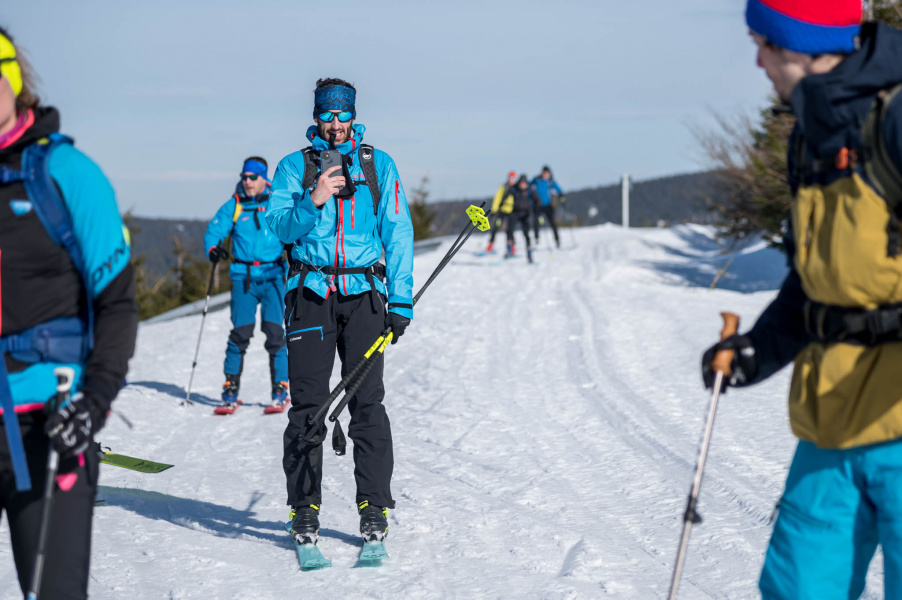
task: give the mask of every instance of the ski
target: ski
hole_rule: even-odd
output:
[[[100,462],[106,464],[123,468],[144,473],[155,474],[159,473],[173,467],[174,465],[156,462],[148,460],[113,453],[105,450],[100,450]]]
[[[381,541],[365,541],[358,560],[363,563],[379,563],[380,561],[389,557],[384,544],[384,541],[380,540]]]
[[[271,405],[264,408],[263,414],[275,414],[284,412],[284,411],[288,404],[287,400],[286,402],[281,404],[275,405]]]
[[[299,544],[291,533],[291,521],[285,522],[285,527],[288,532],[295,547],[298,557],[300,569],[305,571],[314,570],[331,567],[331,561],[324,557],[317,545],[315,543]]]
[[[239,399],[237,402],[231,405],[224,405],[218,406],[214,409],[213,413],[216,415],[229,415],[233,414],[242,403]]]

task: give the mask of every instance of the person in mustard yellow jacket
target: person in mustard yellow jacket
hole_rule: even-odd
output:
[[[734,349],[733,372],[726,385],[741,386],[757,383],[794,361],[789,401],[790,425],[799,442],[789,472],[759,584],[763,598],[858,598],[863,591],[869,563],[878,545],[883,546],[885,598],[902,598],[902,232],[899,219],[902,192],[902,93],[902,32],[878,23],[862,23],[860,0],[748,0],[746,19],[758,51],[757,61],[798,120],[789,143],[789,181],[794,197],[786,243],[791,269],[778,294],[747,334],[733,336],[707,350],[701,362],[706,386],[713,386],[712,358],[719,349]]]
[[[491,230],[489,243],[485,251],[487,253],[493,252],[495,237],[499,229],[503,229],[506,223],[506,219],[511,213],[513,209],[513,197],[511,194],[511,189],[515,184],[517,180],[517,173],[512,171],[508,173],[507,181],[500,186],[494,197],[492,205],[492,216],[493,226]]]

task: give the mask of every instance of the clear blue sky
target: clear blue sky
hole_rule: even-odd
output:
[[[757,68],[743,18],[745,0],[641,0],[425,2],[217,0],[133,2],[36,0],[5,5],[0,20],[27,52],[42,79],[43,98],[61,110],[63,130],[100,164],[115,186],[121,207],[143,216],[209,218],[233,191],[243,157],[257,153],[268,159],[272,171],[281,157],[306,145],[302,136],[311,120],[314,81],[319,77],[338,76],[356,83],[358,122],[367,125],[366,141],[394,156],[408,192],[428,175],[431,199],[490,196],[510,169],[533,174],[548,163],[564,190],[614,183],[624,171],[639,179],[705,168],[689,127],[710,124],[710,112],[749,113],[765,105],[770,86]]]

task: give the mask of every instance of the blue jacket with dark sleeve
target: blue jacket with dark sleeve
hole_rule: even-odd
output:
[[[265,218],[270,206],[271,192],[269,187],[260,195],[253,197],[247,196],[243,185],[239,183],[234,194],[226,203],[222,205],[208,225],[204,238],[205,250],[207,254],[213,247],[221,245],[231,233],[232,239],[231,251],[233,260],[229,270],[229,276],[234,281],[247,279],[249,275],[251,280],[266,280],[282,278],[286,272],[284,263],[281,259],[285,246],[270,229]]]

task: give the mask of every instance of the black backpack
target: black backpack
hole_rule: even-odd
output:
[[[361,144],[358,150],[357,157],[373,200],[374,215],[376,216],[381,195],[378,178],[374,164],[374,149],[371,145]],[[304,158],[305,167],[302,182],[302,186],[305,190],[311,187],[316,180],[319,171],[318,154],[311,146],[302,150]]]

